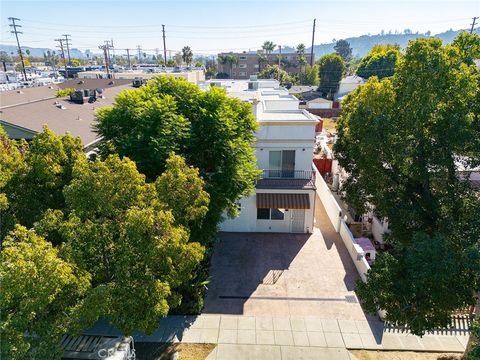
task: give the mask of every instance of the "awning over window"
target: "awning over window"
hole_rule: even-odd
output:
[[[256,193],[256,208],[270,208],[293,209],[309,209],[310,207],[309,194],[301,194],[279,193]]]

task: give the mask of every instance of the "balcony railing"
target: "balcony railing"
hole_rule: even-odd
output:
[[[315,172],[311,170],[275,170],[263,169],[260,178],[263,179],[311,179],[315,177]]]
[[[315,189],[315,172],[311,170],[270,170],[264,169],[257,180],[256,185],[256,189]]]

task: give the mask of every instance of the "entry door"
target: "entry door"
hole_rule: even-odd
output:
[[[296,233],[304,233],[305,212],[305,209],[292,209],[291,228],[291,232]]]

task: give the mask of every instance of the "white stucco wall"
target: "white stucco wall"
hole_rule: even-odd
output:
[[[291,222],[292,210],[286,211],[285,213],[284,220],[257,220],[256,195],[245,198],[240,199],[241,204],[240,215],[234,219],[226,218],[220,225],[220,231],[237,232],[290,232],[291,228]],[[256,193],[284,193],[307,194],[309,195],[310,209],[305,209],[305,215],[304,232],[312,232],[314,224],[315,192],[314,190],[298,190],[258,189]]]
[[[289,141],[296,140],[311,140],[313,143],[315,136],[315,123],[305,124],[289,124],[281,125],[275,124],[261,123],[260,127],[257,131],[256,136],[259,142],[266,139],[279,141],[280,140],[284,140],[288,143]]]

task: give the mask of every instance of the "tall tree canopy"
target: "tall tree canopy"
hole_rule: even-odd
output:
[[[274,79],[278,80],[283,84],[288,82],[292,82],[292,79],[285,70],[282,69],[276,64],[272,65],[268,65],[259,72],[258,77],[258,78],[263,79]]]
[[[337,54],[341,56],[342,59],[346,62],[347,62],[351,59],[352,55],[352,49],[349,42],[346,40],[341,39],[336,42],[334,46],[334,49]]]
[[[276,46],[276,44],[272,41],[265,41],[262,46],[262,49],[268,54],[269,54],[273,52]]]
[[[0,236],[4,236],[17,223],[30,227],[38,220],[47,209],[60,209],[64,207],[63,187],[70,182],[74,163],[79,156],[84,157],[81,141],[69,135],[56,136],[48,128],[44,128],[42,132],[35,136],[29,146],[18,144],[18,146],[4,138],[3,144],[7,144],[7,148],[4,156],[11,157],[16,165],[8,180],[3,186],[5,195],[9,204],[8,208],[0,219],[2,223],[2,232]],[[18,152],[22,149],[25,154],[23,159],[19,162]]]
[[[394,75],[395,67],[400,57],[400,49],[398,45],[375,45],[372,49],[360,62],[356,71],[357,75],[366,79],[376,75],[380,79]]]
[[[318,85],[319,83],[319,72],[318,65],[310,66],[308,65],[298,73],[298,83],[301,85]]]
[[[321,57],[317,62],[319,69],[320,84],[319,85],[318,91],[322,93],[322,96],[332,99],[334,95],[338,90],[340,82],[346,70],[346,66],[343,60],[340,55],[336,54],[330,54]]]
[[[255,140],[254,130],[258,127],[249,105],[227,96],[224,90],[214,87],[207,91],[202,91],[196,86],[185,81],[168,77],[158,77],[148,82],[146,86],[119,94],[112,108],[104,108],[99,111],[97,129],[103,139],[102,146],[104,153],[116,152],[121,156],[127,156],[136,162],[139,170],[153,180],[164,171],[169,153],[173,151],[185,158],[188,164],[199,169],[210,198],[209,210],[201,229],[192,233],[193,237],[202,242],[210,240],[225,209],[233,215],[236,209],[235,203],[241,197],[253,191],[254,181],[258,173],[255,156],[252,146]]]
[[[443,47],[440,39],[413,40],[409,45],[392,78],[381,81],[374,77],[346,98],[342,105],[343,113],[338,125],[339,140],[334,148],[340,163],[349,174],[345,189],[350,203],[360,212],[373,205],[377,213],[388,218],[391,232],[386,239],[393,245],[393,250],[378,256],[365,284],[359,284],[357,289],[368,311],[374,312],[379,308],[386,310],[387,320],[408,326],[416,335],[434,328],[448,326],[452,311],[474,303],[475,293],[480,290],[480,201],[477,193],[457,173],[457,163],[462,162],[468,166],[480,166],[480,75],[478,69],[466,62],[466,58],[478,58],[480,53],[466,53],[456,43]],[[470,42],[478,44],[480,39],[477,35],[468,35]]]
[[[60,340],[63,335],[75,328],[75,324],[78,320],[81,301],[90,287],[90,277],[88,273],[78,270],[75,265],[61,258],[58,250],[50,243],[32,231],[18,225],[4,240],[0,257],[0,282],[2,286],[2,295],[0,299],[0,330],[2,334],[2,340],[0,344],[0,354],[2,358],[32,360],[53,359],[61,357]]]
[[[193,53],[190,47],[188,46],[186,46],[182,48],[182,54],[181,56],[183,61],[188,65],[189,65],[192,63],[193,59]]]

